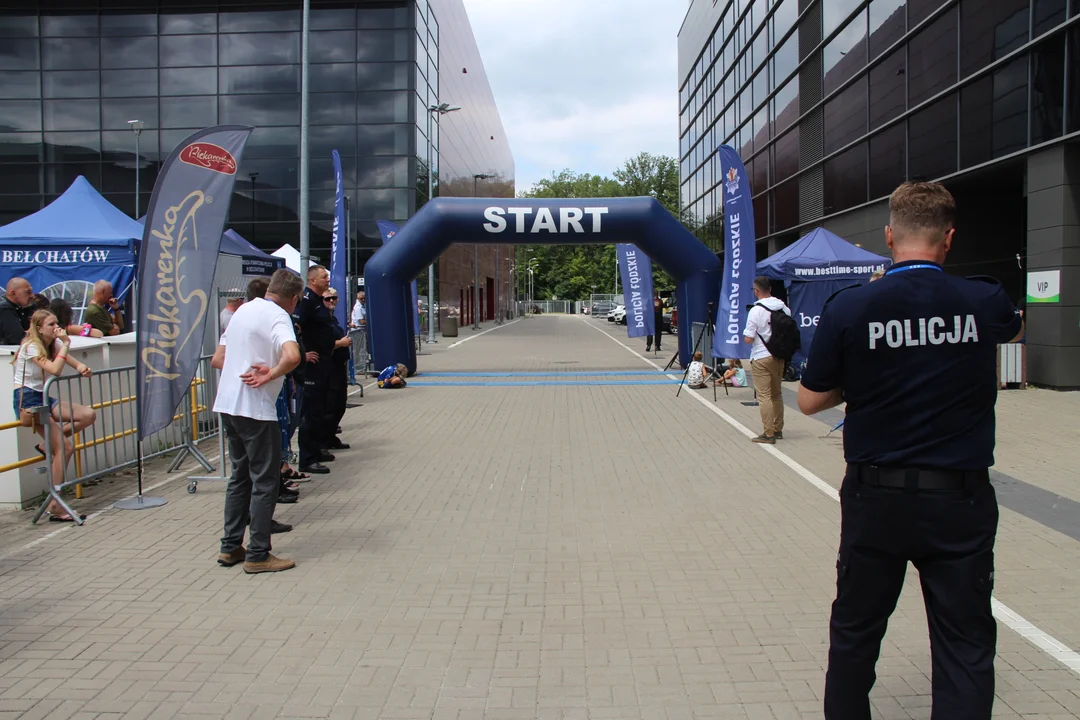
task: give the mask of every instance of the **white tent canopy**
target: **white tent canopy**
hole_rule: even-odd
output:
[[[287,267],[295,272],[300,273],[300,252],[289,244],[285,244],[277,250],[270,254],[283,259]]]

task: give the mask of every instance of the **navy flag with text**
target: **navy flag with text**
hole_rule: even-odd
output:
[[[742,160],[734,149],[727,145],[721,145],[718,150],[723,181],[724,261],[719,310],[716,320],[712,351],[715,358],[748,359],[752,347],[742,340],[749,309],[756,301],[753,292],[753,282],[756,272],[756,258],[754,216],[751,187]]]
[[[138,272],[137,395],[139,418],[139,440],[169,426],[198,368],[208,311],[217,312],[212,292],[220,242],[242,153],[252,128],[243,126],[218,126],[198,131],[177,146],[159,172],[145,221]]]
[[[616,246],[617,259],[620,271],[623,288],[626,326],[629,338],[656,335],[655,318],[653,303],[653,284],[651,260],[634,245],[621,243]]]

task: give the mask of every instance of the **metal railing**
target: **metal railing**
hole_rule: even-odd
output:
[[[350,380],[355,384],[356,374],[367,375],[372,371],[372,359],[370,355],[368,341],[368,334],[366,328],[357,328],[349,331],[349,336],[352,342],[351,347],[351,359],[353,371],[350,375]]]
[[[584,303],[579,301],[559,300],[545,300],[541,301],[518,301],[518,314],[532,315],[539,314],[579,314]]]
[[[136,366],[97,371],[88,379],[74,374],[48,378],[43,389],[47,402],[58,401],[63,425],[73,447],[73,472],[69,472],[69,463],[63,463],[60,479],[54,477],[51,433],[57,429],[53,423],[45,421],[44,457],[31,460],[45,462],[49,486],[47,496],[32,520],[35,524],[53,499],[66,509],[80,525],[81,520],[67,505],[62,496],[64,490],[75,486],[77,497],[82,497],[82,484],[137,464],[139,454],[136,415]],[[217,387],[216,375],[209,365],[210,356],[201,359],[187,393],[176,410],[172,424],[142,441],[141,452],[144,460],[178,451],[167,471],[174,473],[188,456],[194,457],[208,472],[215,469],[197,448],[199,443],[218,434],[220,429],[218,419],[211,410]],[[94,422],[78,432],[71,432],[70,409],[74,404],[92,409],[96,416]],[[20,461],[20,467],[32,461]]]

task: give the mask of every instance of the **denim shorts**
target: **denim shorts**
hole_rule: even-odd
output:
[[[40,407],[46,404],[42,392],[28,388],[16,388],[13,392],[13,407],[16,417],[18,417],[22,408],[29,408]],[[58,400],[54,398],[49,398],[49,404],[50,410],[56,407]],[[21,409],[20,406],[20,398],[21,400]]]

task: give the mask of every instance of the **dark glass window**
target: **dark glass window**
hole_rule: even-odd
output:
[[[213,67],[199,67],[197,68],[163,68],[159,70],[161,94],[166,96],[185,95],[208,94],[217,92],[217,84],[218,70]]]
[[[219,34],[220,65],[272,65],[290,63],[298,63],[300,59],[300,33],[254,33],[250,34]]]
[[[409,143],[409,125],[399,124],[401,125],[358,125],[357,152],[358,156],[373,155],[404,154],[410,152]]]
[[[343,156],[356,154],[356,125],[323,125],[321,126],[312,126],[309,131],[309,150],[312,157],[329,157],[332,150],[338,150]]]
[[[41,193],[41,167],[36,164],[9,164],[3,166],[3,172],[0,172],[0,193]],[[2,204],[4,211],[8,210],[9,197],[5,196]],[[35,206],[34,211],[38,210]]]
[[[180,36],[162,36],[159,43],[160,61],[161,67],[189,67],[212,66],[217,64],[217,35],[192,35]]]
[[[26,161],[39,162],[42,158],[42,138],[40,133],[0,133],[0,162]],[[4,112],[0,109],[0,119]]]
[[[106,15],[101,15],[101,35],[105,37],[156,35],[158,23],[156,15],[151,13],[145,14],[126,14]]]
[[[146,128],[153,128],[158,127],[158,104],[157,99],[103,99],[101,105],[102,129],[109,130],[130,129],[129,120],[138,119],[144,122]]]
[[[946,2],[946,0],[908,0],[908,27],[913,28],[925,20]]]
[[[42,56],[42,65],[45,70],[84,69],[97,68],[99,64],[99,38],[48,38],[41,40]]]
[[[38,36],[38,19],[36,15],[4,15],[0,24],[0,37],[34,37]]]
[[[275,66],[222,67],[219,72],[219,90],[221,94],[273,93],[294,93],[300,91],[300,65],[281,65]]]
[[[408,214],[408,191],[403,189],[364,189],[357,190],[356,207],[356,218],[363,219],[405,218]]]
[[[406,7],[378,8],[362,6],[358,11],[357,24],[359,28],[385,29],[392,28],[407,28],[410,18]]]
[[[1021,57],[990,75],[984,76],[961,90],[961,167],[970,167],[1023,148],[1027,140],[1027,58]]]
[[[0,70],[35,70],[39,68],[39,41],[34,39],[17,39],[6,39],[0,43]]]
[[[954,6],[940,16],[930,25],[913,38],[909,44],[909,107],[915,106],[955,83],[956,79],[957,27],[956,10]]]
[[[102,166],[102,191],[110,201],[120,208],[129,208],[135,204],[135,175],[133,158],[117,162],[105,162]],[[152,188],[156,180],[159,164],[145,161],[140,164],[140,196],[146,196],[145,189]],[[140,209],[145,210],[146,204],[140,202]]]
[[[793,228],[799,224],[799,179],[792,179],[776,187],[773,192],[773,197],[771,205],[773,216],[772,231],[777,232]]]
[[[151,37],[127,37],[105,38],[101,39],[101,64],[103,68],[153,68],[157,66],[157,36]]]
[[[1034,0],[1034,37],[1037,37],[1064,21],[1066,16],[1066,0]]]
[[[221,96],[219,106],[219,122],[226,124],[244,124],[259,127],[279,125],[298,125],[300,117],[300,98],[298,94],[278,95],[268,94],[243,95]]]
[[[402,61],[409,60],[411,38],[412,32],[400,30],[390,32],[362,30],[358,32],[357,49],[357,60],[361,62],[376,61]]]
[[[160,128],[186,128],[204,126],[211,126],[217,123],[217,96],[198,96],[196,97],[164,97],[160,99]]]
[[[333,164],[328,162],[312,163],[309,176],[310,186],[315,191],[324,190],[331,191],[327,193],[313,192],[313,196],[317,195],[321,197],[325,195],[329,195],[329,203],[325,210],[328,217],[332,219],[334,203],[334,192],[336,184]],[[343,184],[347,189],[345,194],[352,195],[352,188],[356,187],[357,167],[357,161],[354,157],[342,156],[341,160]],[[312,210],[314,213],[314,201],[312,201]]]
[[[299,160],[295,158],[291,159],[283,158],[252,160],[245,155],[237,174],[237,189],[243,189],[250,193],[251,184],[250,173],[257,173],[256,184],[256,189],[299,189]]]
[[[824,150],[827,155],[834,152],[863,136],[867,131],[867,86],[866,77],[864,76],[826,103],[824,107]]]
[[[829,0],[822,3],[823,33],[823,37],[827,37],[846,20],[849,15],[854,12],[859,5],[861,0]]]
[[[903,113],[905,109],[906,61],[905,49],[901,47],[883,60],[870,71],[869,80],[869,122],[871,131]]]
[[[0,126],[5,132],[38,131],[42,130],[42,114],[40,100],[6,100],[0,103]]]
[[[356,123],[357,97],[356,93],[310,93],[309,98],[309,122],[314,125],[332,125],[342,123]]]
[[[42,73],[42,83],[45,98],[99,98],[99,75],[97,70],[89,71],[74,71],[46,72]]]
[[[798,78],[793,78],[775,95],[772,104],[772,121],[774,125],[773,135],[774,137],[788,128],[799,116],[799,83]]]
[[[101,74],[102,97],[133,97],[154,96],[158,95],[158,71],[154,69],[141,69],[139,70],[104,70]]]
[[[408,157],[393,157],[373,158],[369,157],[361,159],[358,165],[357,186],[371,188],[409,187]]]
[[[99,33],[99,20],[96,13],[83,15],[74,14],[54,15],[42,15],[41,20],[41,34],[45,37],[74,37],[78,36],[87,37],[96,37]]]
[[[55,132],[45,133],[44,138],[47,162],[92,162],[100,160],[100,134],[96,132]]]
[[[353,29],[357,28],[357,12],[355,8],[340,8],[328,9],[312,8],[310,12],[310,27],[312,31],[321,30],[337,30],[349,28]]]
[[[1065,35],[1059,34],[1036,46],[1031,55],[1031,140],[1034,145],[1062,136],[1063,131],[1064,113],[1065,60]]]
[[[1069,46],[1070,57],[1072,61],[1067,69],[1068,96],[1067,121],[1067,132],[1074,132],[1080,129],[1080,63],[1075,60],[1080,57],[1080,28],[1074,27],[1069,29],[1067,39]],[[1080,0],[1074,0],[1079,4]]]
[[[232,32],[253,32],[266,31],[301,30],[301,10],[296,10],[262,11],[254,11],[246,10],[235,12],[222,12],[219,17],[219,29],[221,33]]]
[[[383,92],[361,93],[357,98],[358,122],[365,123],[407,122],[409,118],[408,92],[399,91],[397,92]]]
[[[130,163],[134,160],[136,146],[134,133],[130,130],[105,131],[101,133],[101,146],[103,159],[108,161],[117,160],[125,160]],[[139,151],[144,160],[148,158],[156,158],[158,154],[158,133],[153,130],[144,130],[139,137]],[[150,186],[144,189],[150,190]]]
[[[957,135],[957,103],[955,95],[949,95],[909,117],[909,175],[912,180],[933,180],[956,171]]]
[[[799,138],[801,129],[797,125],[777,140],[774,146],[774,152],[773,167],[775,171],[773,175],[775,182],[780,182],[794,175],[799,170],[800,154],[800,145]]]
[[[356,57],[356,31],[352,29],[344,30],[317,32],[311,33],[311,42],[309,52],[311,63],[334,62],[353,62]]]
[[[164,12],[159,17],[160,34],[164,35],[175,34],[186,34],[217,33],[217,14],[212,12],[192,14],[168,14]]]
[[[354,89],[356,85],[356,70],[358,66],[354,63],[310,65],[309,70],[309,79],[311,92],[328,92]]]
[[[356,66],[358,74],[357,87],[360,91],[371,90],[381,90],[408,89],[410,63],[361,63]]]
[[[100,101],[96,99],[71,100],[43,100],[43,108],[44,130],[96,130],[100,128]]]
[[[836,213],[867,202],[867,147],[865,143],[861,143],[824,163],[824,214]]]
[[[905,0],[873,0],[869,6],[869,59],[873,59],[888,49],[904,35],[906,30],[906,9]]]
[[[861,13],[833,40],[825,48],[823,53],[824,65],[824,92],[830,94],[865,68],[867,59],[866,32],[866,13]]]
[[[961,7],[961,77],[965,77],[1023,45],[1028,39],[1029,0],[997,0],[988,3],[983,0],[963,0]]]
[[[3,80],[0,84],[0,98],[13,99],[33,99],[41,97],[41,75],[36,72],[8,72],[3,75]]]
[[[870,165],[869,172],[870,191],[869,200],[889,196],[905,179],[906,151],[905,123],[898,124],[871,138],[869,142]]]
[[[798,0],[784,0],[774,4],[779,6],[775,13],[773,18],[774,26],[774,43],[780,42],[785,34],[794,24],[798,17],[799,13]]]

